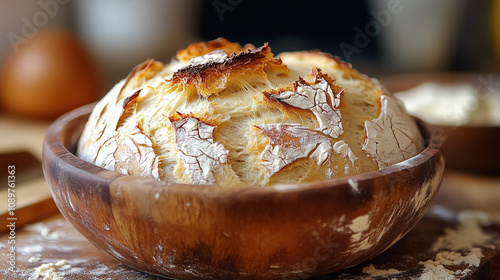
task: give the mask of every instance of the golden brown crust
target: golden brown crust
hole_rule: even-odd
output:
[[[313,50],[311,51],[304,51],[304,53],[307,53],[317,55],[325,58],[329,60],[334,61],[337,66],[337,68],[341,69],[348,70],[352,69],[352,65],[350,63],[343,61],[340,57],[332,55],[332,54],[322,52],[318,50]]]
[[[319,59],[323,59],[324,61],[328,61],[331,65],[336,67],[337,68],[345,70],[352,70],[352,65],[349,63],[344,61],[340,58],[331,54],[322,52],[318,50],[313,50],[309,51],[299,51],[291,53],[284,53],[280,54],[280,56],[284,56],[291,55],[295,56],[296,58],[300,60]]]
[[[237,43],[228,42],[230,41],[220,37],[211,41],[194,43],[190,45],[186,48],[178,51],[176,57],[179,61],[184,62],[188,62],[193,58],[201,56],[209,53],[215,50],[223,50],[227,54],[237,53],[244,52],[249,50],[253,50],[256,48],[250,44],[243,46]]]
[[[123,103],[123,110],[118,121],[116,125],[116,129],[122,125],[125,120],[133,114],[138,102],[137,98],[142,90],[141,88],[134,93],[130,96],[125,99]]]
[[[311,51],[287,52],[279,54],[279,57],[288,62],[291,60],[308,65],[308,64],[315,65],[315,67],[324,68],[334,69],[337,71],[343,72],[343,75],[350,78],[355,79],[363,80],[372,84],[373,84],[372,79],[365,75],[360,73],[354,69],[353,69],[351,64],[344,61],[340,58],[336,56],[316,50]]]
[[[123,86],[122,91],[128,86],[133,85],[142,80],[147,80],[149,79],[162,70],[164,66],[163,63],[156,61],[152,59],[149,59],[144,62],[140,64],[133,68],[126,78]]]
[[[188,118],[193,118],[198,120],[199,121],[211,126],[216,126],[219,124],[213,119],[209,119],[207,115],[208,114],[199,115],[201,114],[195,114],[191,112],[189,113],[183,113],[177,112],[172,115],[168,117],[169,121],[172,123]]]
[[[280,58],[272,58],[274,59],[269,60],[265,66],[264,65],[264,70],[268,75],[273,74],[277,76],[282,76],[287,75],[291,72],[290,71]]]
[[[267,66],[280,69],[281,72],[286,72],[286,66],[278,59],[274,59],[270,48],[267,43],[256,49],[250,49],[244,52],[230,54],[223,62],[216,62],[210,61],[206,63],[188,65],[180,69],[174,73],[172,78],[166,82],[173,87],[180,85],[183,88],[196,87],[197,93],[206,97],[212,94],[218,93],[226,88],[232,79],[237,79],[245,74],[261,76],[264,80],[267,77],[263,67]]]

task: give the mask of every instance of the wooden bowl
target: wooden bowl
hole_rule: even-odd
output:
[[[443,130],[447,137],[446,143],[447,153],[446,166],[453,169],[470,172],[483,174],[500,176],[500,126],[486,125],[464,125],[456,126],[435,123],[433,126]],[[488,90],[488,87],[499,86],[493,81],[500,81],[500,75],[496,75],[476,73],[421,73],[417,74],[403,74],[380,78],[380,81],[389,91],[395,93],[408,90],[424,83],[435,83],[455,85],[460,84],[469,84],[474,86],[478,90]]]
[[[81,234],[101,250],[127,266],[156,275],[186,279],[302,279],[323,275],[353,266],[378,255],[400,239],[420,220],[438,190],[444,169],[443,134],[423,123],[419,123],[428,145],[422,153],[401,163],[381,170],[350,178],[307,184],[231,188],[215,186],[184,185],[124,175],[106,170],[77,158],[74,154],[78,139],[93,106],[89,105],[69,113],[56,120],[48,130],[43,147],[43,169],[54,199],[61,212]]]

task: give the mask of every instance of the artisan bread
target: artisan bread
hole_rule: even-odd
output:
[[[220,38],[213,41],[196,43],[183,50],[167,65],[151,59],[139,65],[123,80],[118,83],[95,107],[83,131],[77,151],[79,157],[104,168],[126,174],[188,184],[218,184],[222,186],[253,185],[265,186],[277,183],[300,183],[340,178],[372,171],[400,162],[417,154],[423,149],[423,139],[415,122],[406,112],[401,104],[375,80],[357,72],[350,65],[331,55],[317,51],[291,52],[274,56],[267,43],[257,48],[251,45],[242,46]]]

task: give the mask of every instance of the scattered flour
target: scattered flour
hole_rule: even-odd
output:
[[[432,246],[433,251],[439,251],[436,255],[435,260],[429,260],[419,263],[424,265],[423,273],[418,280],[425,280],[444,279],[442,280],[454,279],[458,276],[463,276],[470,273],[470,269],[451,271],[444,266],[461,265],[465,264],[469,267],[473,266],[478,267],[483,256],[481,246],[485,246],[492,237],[481,230],[481,226],[490,223],[487,214],[479,211],[461,211],[458,216],[459,226],[455,229],[447,228],[444,235],[438,238]],[[465,252],[463,256],[460,251]]]
[[[459,265],[463,263],[467,264],[470,266],[479,266],[480,260],[483,256],[481,248],[475,247],[471,248],[470,252],[463,257],[461,253],[457,252],[444,251],[437,253],[435,262],[438,264],[447,265]]]
[[[43,252],[44,249],[42,245],[36,244],[37,245],[33,245],[21,247],[17,249],[17,253],[18,252],[24,255],[29,255],[35,253],[39,253]]]
[[[458,250],[471,248],[478,245],[483,245],[492,238],[490,236],[482,231],[481,225],[488,225],[490,222],[486,213],[478,211],[463,211],[458,214],[458,219],[460,223],[458,229],[453,229],[447,228],[445,231],[445,235],[438,238],[436,242],[432,245],[432,249],[435,251],[442,249]]]
[[[375,277],[384,276],[388,276],[402,273],[403,272],[395,269],[391,269],[385,270],[376,269],[373,264],[368,265],[370,266],[364,267],[362,269],[363,273],[365,273]]]
[[[57,231],[52,231],[48,228],[43,228],[40,233],[44,238],[54,240],[58,240],[65,235],[64,234],[64,233]]]
[[[463,257],[461,253],[457,252],[444,251],[437,253],[435,260],[429,260],[424,263],[424,272],[419,279],[423,280],[444,279],[455,279],[454,275],[455,276],[460,275],[467,275],[470,271],[470,269],[461,270],[453,271],[449,270],[444,267],[446,265],[457,265],[466,264],[469,266],[479,266],[480,260],[483,256],[480,248],[474,247],[476,248],[471,248],[470,252]]]
[[[68,264],[66,260],[61,260],[56,263],[49,263],[43,264],[35,269],[31,278],[32,279],[38,279],[39,277],[43,277],[43,280],[58,280],[63,279],[61,276],[61,271],[67,270],[68,269],[72,266]]]
[[[41,235],[46,239],[54,240],[58,240],[65,235],[64,234],[64,233],[59,231],[55,231],[43,223],[37,223],[25,226],[25,229],[29,231],[33,231],[40,232]]]
[[[463,271],[458,271],[454,272],[445,268],[443,265],[436,265],[432,263],[429,263],[433,261],[429,261],[422,264],[424,264],[424,273],[420,276],[419,280],[453,280],[457,278],[454,276],[462,275],[466,275],[470,270],[467,269]]]
[[[40,257],[32,256],[34,257],[30,257],[28,260],[29,264],[30,263],[40,262],[41,260],[41,258]]]

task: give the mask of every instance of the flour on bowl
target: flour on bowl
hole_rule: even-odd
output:
[[[349,228],[353,233],[350,240],[352,244],[356,244],[356,248],[359,250],[364,250],[369,248],[373,245],[369,241],[369,235],[366,234],[366,231],[370,229],[370,217],[368,214],[355,218],[349,226]]]

